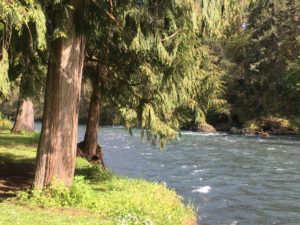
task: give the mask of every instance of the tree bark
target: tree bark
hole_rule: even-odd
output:
[[[78,143],[78,145],[77,154],[82,157],[85,157],[88,161],[101,164],[101,165],[104,169],[105,167],[102,150],[98,143],[99,121],[101,108],[100,99],[99,80],[96,76],[95,78],[95,82],[93,82],[93,88],[90,100],[89,109],[88,115],[87,126],[83,142]]]
[[[74,174],[77,145],[77,135],[78,117],[80,94],[82,74],[84,59],[85,43],[85,39],[84,35],[79,35],[75,33],[74,11],[70,10],[68,19],[65,23],[67,38],[63,38],[57,39],[53,45],[54,57],[51,58],[49,62],[46,91],[42,129],[37,153],[35,177],[34,187],[41,188],[51,183],[54,177],[64,182],[67,186],[71,185]]]
[[[20,95],[17,110],[15,121],[14,125],[11,131],[11,133],[18,133],[22,131],[33,132],[34,130],[34,112],[33,105],[32,101],[30,97],[22,97],[20,93]]]

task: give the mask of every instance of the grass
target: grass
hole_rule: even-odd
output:
[[[180,197],[172,190],[161,184],[134,179],[120,177],[107,170],[103,170],[96,166],[91,165],[83,159],[77,159],[76,166],[76,175],[72,187],[66,188],[58,181],[53,182],[53,184],[42,191],[28,189],[32,181],[37,142],[36,134],[9,134],[9,130],[0,130],[0,190],[2,190],[2,200],[0,196],[0,225],[13,224],[52,224],[101,224],[124,225],[147,224],[168,225],[195,224],[195,216],[191,207],[183,205]],[[12,198],[6,198],[15,194],[13,192],[17,192],[17,196]]]
[[[47,209],[47,210],[41,208],[33,207],[24,207],[18,206],[11,204],[5,204],[1,203],[0,206],[0,225],[7,225],[11,224],[18,225],[25,225],[30,224],[34,225],[36,224],[59,225],[89,225],[108,224],[114,224],[109,221],[106,221],[94,214],[91,214],[87,212],[64,209],[64,210]]]
[[[0,129],[11,129],[13,125],[9,117],[7,117],[3,114],[0,112]]]

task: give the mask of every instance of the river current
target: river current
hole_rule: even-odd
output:
[[[130,136],[124,129],[120,128],[107,127],[100,130],[99,141],[104,151],[105,161],[109,168],[118,174],[129,177],[146,179],[152,181],[165,183],[168,187],[175,189],[178,194],[182,196],[185,203],[192,204],[197,213],[199,225],[230,225],[247,224],[251,225],[266,224],[277,224],[300,225],[300,137],[286,137],[278,136],[263,138],[252,136],[236,136],[219,133],[215,134],[204,134],[188,132],[183,132],[180,141],[174,141],[166,145],[165,150],[161,151],[148,143],[141,143],[139,131],[134,131],[134,135]],[[80,125],[78,139],[82,141],[85,131],[85,126]]]

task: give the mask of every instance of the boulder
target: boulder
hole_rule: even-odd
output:
[[[235,135],[239,135],[243,134],[242,130],[235,127],[232,127],[229,132],[231,134]]]
[[[243,128],[242,130],[242,134],[247,135],[255,135],[256,134],[256,130],[251,128]]]
[[[216,130],[212,125],[205,123],[201,123],[197,125],[196,129],[193,129],[194,131],[208,133],[215,133],[216,131]]]

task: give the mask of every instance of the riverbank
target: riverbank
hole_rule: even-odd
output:
[[[123,178],[116,175],[111,172],[102,170],[97,167],[91,165],[82,159],[77,159],[76,174],[73,186],[69,189],[63,188],[57,181],[43,192],[29,191],[25,191],[32,185],[34,165],[34,161],[38,138],[37,134],[30,135],[28,134],[11,135],[7,129],[0,129],[0,224],[80,224],[150,224],[175,225],[177,224],[192,225],[196,224],[196,219],[191,207],[183,205],[181,199],[173,190],[169,190],[165,185],[136,179]]]

